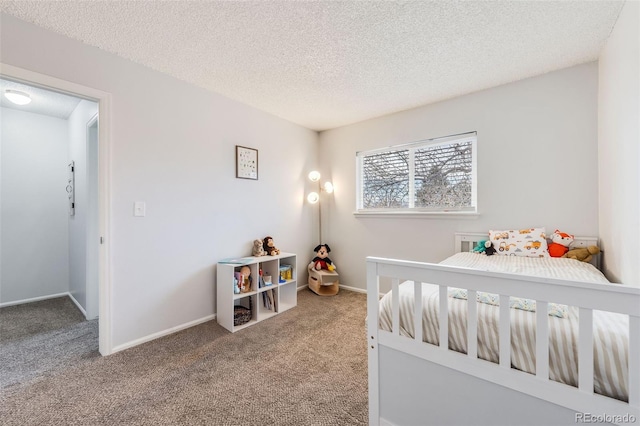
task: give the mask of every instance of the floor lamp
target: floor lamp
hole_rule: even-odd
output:
[[[323,243],[322,242],[322,220],[321,216],[320,193],[323,191],[329,194],[333,193],[334,189],[333,184],[327,180],[322,186],[320,182],[321,174],[317,171],[313,171],[309,173],[308,177],[311,182],[317,183],[317,191],[310,192],[307,196],[307,201],[312,204],[318,204],[319,218],[319,244]]]
[[[308,283],[309,289],[318,295],[323,296],[331,296],[336,295],[339,291],[339,275],[333,270],[329,271],[324,269],[318,270],[312,267],[313,263],[308,266],[309,272],[309,278]],[[307,196],[307,201],[312,204],[318,204],[319,220],[319,244],[325,244],[322,240],[322,223],[320,199],[322,191],[331,194],[334,190],[333,184],[328,181],[321,184],[320,180],[321,176],[318,171],[311,171],[308,176],[310,181],[317,184],[317,191],[310,192]]]

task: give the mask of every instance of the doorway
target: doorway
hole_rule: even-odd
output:
[[[108,215],[110,202],[109,185],[109,119],[110,95],[104,92],[8,65],[0,64],[0,78],[33,87],[76,97],[83,103],[97,105],[97,111],[84,120],[82,132],[85,143],[82,150],[75,154],[85,166],[83,189],[85,196],[83,214],[87,225],[84,232],[71,235],[69,247],[83,247],[85,251],[84,264],[77,268],[70,266],[69,272],[73,271],[80,278],[76,281],[86,283],[84,289],[70,288],[69,292],[88,320],[98,317],[99,343],[99,353],[106,356],[112,352],[110,333],[111,328],[109,267],[109,219]],[[81,188],[75,184],[74,191],[74,201],[69,197],[69,231],[82,220],[79,209],[72,215],[72,207],[79,207],[77,203]],[[4,282],[0,281],[0,290]],[[75,166],[79,163],[74,158]],[[71,238],[76,238],[75,245]],[[70,249],[70,258],[73,257]]]

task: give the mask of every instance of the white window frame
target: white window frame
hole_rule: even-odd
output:
[[[406,144],[365,151],[356,152],[356,208],[355,215],[396,216],[402,215],[407,216],[448,216],[452,215],[469,216],[477,216],[477,132],[472,132],[424,140]],[[458,208],[436,209],[414,207],[415,176],[414,154],[416,149],[427,147],[436,147],[440,145],[448,145],[454,143],[470,143],[472,148],[472,177],[472,183],[471,206]],[[393,208],[363,208],[363,161],[365,157],[379,153],[409,150],[409,207]]]

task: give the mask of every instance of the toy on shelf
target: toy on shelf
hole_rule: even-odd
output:
[[[263,240],[257,239],[253,242],[252,256],[257,257],[263,256],[267,254],[266,253],[263,247]]]
[[[563,257],[569,250],[569,246],[574,240],[574,236],[566,233],[555,230],[551,237],[552,242],[548,246],[548,250],[551,257]]]
[[[314,249],[316,255],[308,266],[309,276],[308,285],[311,290],[315,293],[322,296],[329,296],[337,294],[339,290],[339,276],[336,272],[335,264],[327,257],[330,249],[328,244],[320,244]]]
[[[236,277],[239,282],[239,286],[241,293],[246,293],[252,291],[252,283],[251,270],[249,266],[242,266],[237,274],[239,274],[239,278],[236,274]]]
[[[263,248],[265,251],[267,255],[273,256],[278,255],[280,254],[280,250],[276,248],[272,237],[268,236],[263,239]]]
[[[272,279],[270,275],[266,275],[263,277],[264,285],[267,286],[271,286],[272,284]]]
[[[293,279],[292,268],[290,265],[281,265],[279,269],[279,283],[284,283]]]

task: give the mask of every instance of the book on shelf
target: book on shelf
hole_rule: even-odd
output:
[[[267,309],[271,310],[275,310],[271,308],[273,308],[275,307],[273,290],[268,290],[263,293],[266,293],[267,295],[268,304]]]
[[[224,258],[218,261],[218,263],[227,264],[242,265],[246,265],[253,262],[253,257],[244,257],[236,258],[238,257],[234,258]]]

